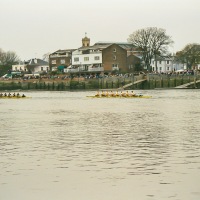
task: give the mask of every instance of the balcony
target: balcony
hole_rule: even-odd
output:
[[[79,69],[77,68],[67,68],[66,71],[68,73],[75,73],[79,72]]]
[[[89,67],[82,66],[78,67],[70,66],[66,69],[65,68],[65,72],[69,73],[73,73],[86,72],[103,72],[104,70],[104,68],[102,67],[89,66]]]
[[[103,72],[104,70],[104,68],[102,67],[89,67],[88,70],[90,72]]]

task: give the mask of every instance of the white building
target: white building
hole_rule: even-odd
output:
[[[27,61],[22,62],[16,65],[12,65],[12,71],[13,71],[30,72],[34,74],[34,73],[38,73],[47,72],[49,71],[49,66],[48,62],[44,61],[40,59],[34,58],[35,59],[31,59]]]
[[[80,71],[103,71],[102,62],[102,52],[99,48],[95,46],[90,46],[92,47],[82,47],[76,50],[72,53],[72,68],[77,69]]]
[[[153,58],[151,62],[152,70],[152,71],[156,71],[156,61],[157,63],[157,72],[161,73],[165,73],[179,70],[184,69],[185,69],[185,68],[184,64],[176,62],[174,59],[173,55],[172,57],[160,57],[155,60],[155,58]]]

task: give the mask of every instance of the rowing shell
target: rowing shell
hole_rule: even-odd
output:
[[[16,97],[10,96],[12,97],[4,96],[2,97],[0,97],[0,99],[23,99],[32,98],[30,97],[20,97],[22,96],[18,97],[14,96]]]
[[[136,95],[134,96],[88,96],[86,97],[95,98],[151,98],[151,96],[150,96]]]

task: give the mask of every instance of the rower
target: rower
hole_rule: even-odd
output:
[[[122,97],[126,97],[126,93],[124,91],[122,94]]]
[[[4,96],[2,95],[4,94],[0,93],[0,97]]]
[[[21,94],[17,93],[17,97],[20,97],[20,95]]]
[[[132,90],[130,96],[136,96],[136,95]]]
[[[14,92],[13,95],[14,98],[16,96]]]
[[[26,97],[23,93],[22,97]]]
[[[126,95],[126,97],[129,97],[130,96],[127,90]]]
[[[114,94],[111,90],[110,95],[111,96],[112,96],[113,98]]]
[[[102,97],[106,96],[103,90],[101,94]]]
[[[118,91],[117,91],[115,95],[116,96],[118,97],[119,96]]]
[[[100,96],[99,91],[96,92],[98,93],[94,96],[99,97]]]
[[[6,97],[7,95],[5,92],[4,96]]]

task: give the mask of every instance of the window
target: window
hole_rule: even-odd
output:
[[[169,64],[169,60],[167,60],[167,64]]]
[[[75,57],[74,60],[74,62],[78,62],[79,61],[79,57]]]
[[[159,64],[163,63],[161,62],[163,61],[159,61]]]
[[[152,70],[153,71],[156,69],[153,67]]]
[[[41,71],[43,71],[43,67],[41,67]]]
[[[162,69],[162,67],[160,67],[160,72]]]
[[[169,67],[167,67],[167,70],[169,70]]]
[[[118,68],[118,64],[112,64],[112,68]]]
[[[114,50],[113,48],[113,52],[116,52],[116,47]]]
[[[99,60],[101,58],[99,56],[95,56],[94,59],[95,60]]]
[[[116,60],[116,56],[114,54],[113,59],[114,60]]]
[[[61,64],[65,64],[65,60],[63,59],[61,59],[60,62]]]
[[[15,71],[17,71],[17,67],[15,67]]]
[[[47,66],[46,71],[49,71],[49,67],[48,68]]]
[[[131,63],[129,66],[129,69],[132,69],[133,67],[133,65]]]
[[[56,60],[52,60],[52,64],[56,64]]]
[[[84,57],[84,61],[89,61],[89,57]]]

